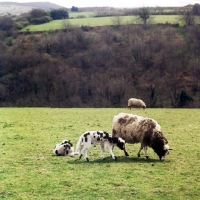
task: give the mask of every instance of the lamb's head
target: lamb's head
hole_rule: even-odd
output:
[[[121,150],[125,150],[125,140],[123,140],[123,139],[119,137],[118,140],[117,147],[121,149]]]
[[[152,147],[156,154],[158,155],[160,160],[165,160],[167,154],[169,154],[169,151],[172,150],[169,146],[168,143],[167,139],[166,139],[162,133],[163,132],[157,131],[159,132],[155,132],[152,139]]]
[[[109,136],[108,139],[109,142],[115,146],[117,146],[119,149],[124,150],[125,148],[125,140],[123,140],[123,139],[119,137],[115,137]]]
[[[70,150],[71,149],[71,145],[69,144],[63,144],[65,150]]]
[[[61,143],[61,145],[66,144],[70,145],[72,148],[73,144],[69,141],[71,140],[63,140]]]

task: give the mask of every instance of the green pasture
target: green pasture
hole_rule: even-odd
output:
[[[92,27],[99,26],[114,25],[113,19],[116,17],[100,17],[96,18],[92,17],[88,17],[86,18],[82,18],[66,19],[66,22],[74,26],[78,26],[79,27],[84,26],[88,26]],[[37,31],[49,31],[58,29],[62,29],[63,26],[62,25],[64,20],[54,20],[52,21],[44,24],[36,25],[29,25],[25,27],[20,31],[27,31],[27,30],[32,32]],[[180,17],[176,15],[155,15],[157,16],[152,16],[150,21],[148,22],[152,24],[163,23],[179,23],[181,26]],[[137,20],[139,18],[136,16],[122,16],[121,19],[121,24],[137,24],[142,23]]]
[[[85,16],[86,18],[89,17],[94,17],[96,13],[97,12],[69,12],[69,18],[76,18],[80,16]]]
[[[142,200],[146,199],[158,200],[162,199],[169,200],[198,200],[200,197],[200,153],[199,149],[200,133],[200,109],[149,109],[143,110],[120,108],[55,108],[1,108],[0,123],[1,130],[0,139],[0,199],[13,200],[35,199],[42,200],[62,200],[67,199],[80,200],[128,200],[133,199]],[[113,150],[118,159],[117,161],[112,160],[108,153],[105,153],[106,159],[101,161],[100,156],[100,150],[98,146],[94,146],[89,150],[88,154],[90,161],[86,162],[83,158],[79,161],[78,156],[70,157],[61,157],[53,156],[52,151],[55,145],[65,139],[70,139],[75,146],[80,135],[87,130],[104,130],[111,133],[112,117],[120,112],[127,112],[153,118],[159,122],[170,145],[174,150],[170,152],[165,161],[160,161],[151,148],[149,152],[150,159],[146,161],[145,157],[137,158],[137,152],[139,148],[139,144],[132,145],[127,143],[127,147],[130,157],[125,157],[122,151],[116,148]]]

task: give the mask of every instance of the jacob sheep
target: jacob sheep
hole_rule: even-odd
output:
[[[125,148],[125,141],[121,138],[116,137],[112,137],[111,135],[104,131],[85,131],[80,137],[77,143],[76,148],[76,153],[77,151],[79,155],[79,159],[84,155],[85,160],[88,161],[89,161],[87,153],[92,144],[98,144],[100,145],[101,153],[101,158],[104,159],[105,159],[104,154],[104,149],[106,149],[111,155],[114,160],[116,160],[117,159],[113,153],[112,151],[112,147],[115,146],[116,146],[122,150],[126,149]]]
[[[146,158],[149,158],[147,151],[147,146],[151,147],[158,156],[159,156],[160,160],[164,160],[169,151],[170,150],[167,139],[165,138],[163,134],[160,126],[154,119],[146,118],[139,116],[131,114],[123,113],[121,113],[116,116],[115,115],[113,119],[112,130],[112,136],[115,137],[120,137],[124,139],[127,143],[141,143],[141,146],[138,153],[138,157],[140,157],[140,153],[143,148],[145,153]]]
[[[131,107],[141,108],[145,109],[146,107],[145,103],[140,99],[132,98],[131,97],[128,101],[128,109],[129,107],[131,111]]]
[[[69,141],[71,140],[63,140],[63,141],[55,146],[53,150],[54,155],[59,156],[73,156],[75,155],[74,150],[73,144]]]

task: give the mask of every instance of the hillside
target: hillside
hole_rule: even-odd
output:
[[[31,34],[25,33],[20,35],[10,43],[1,42],[0,55],[0,106],[33,106],[68,107],[127,107],[127,98],[134,97],[143,99],[148,107],[200,107],[200,87],[199,83],[200,77],[200,72],[198,60],[200,40],[199,39],[200,27],[183,27],[161,26],[149,25],[147,28],[140,25],[124,25],[117,28],[113,26],[99,27],[90,28],[84,27],[80,28],[72,27],[68,30],[36,34]]]
[[[20,14],[28,12],[35,8],[38,8],[46,10],[55,9],[63,8],[63,7],[53,3],[47,2],[34,2],[26,3],[8,2],[0,2],[0,16],[5,15],[20,15]]]

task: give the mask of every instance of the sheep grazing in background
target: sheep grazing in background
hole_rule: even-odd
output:
[[[146,107],[145,103],[140,99],[132,98],[131,97],[128,101],[128,109],[129,107],[131,111],[131,107],[140,108],[141,108],[145,109]]]
[[[55,146],[53,150],[54,155],[59,156],[73,156],[75,155],[74,150],[74,148],[71,142],[69,141],[71,140],[63,140],[63,141]]]
[[[149,158],[147,151],[147,146],[151,147],[159,157],[161,159],[159,160],[164,160],[169,151],[170,150],[167,139],[165,138],[163,134],[160,126],[154,119],[146,118],[139,116],[131,114],[123,113],[121,113],[116,116],[115,115],[113,119],[112,130],[112,136],[115,137],[120,137],[124,139],[127,143],[141,143],[141,146],[138,153],[138,157],[140,157],[140,153],[143,148],[145,153],[146,158]]]
[[[92,144],[98,144],[100,145],[101,153],[101,158],[104,159],[105,159],[104,154],[104,149],[106,149],[111,155],[114,160],[116,160],[117,159],[113,153],[112,151],[112,147],[115,146],[116,146],[122,150],[126,149],[125,148],[125,141],[121,138],[116,137],[112,137],[111,135],[104,131],[85,131],[80,137],[77,143],[76,148],[76,152],[80,153],[79,154],[79,159],[84,155],[85,160],[88,161],[89,161],[87,153],[88,149],[90,148]]]

